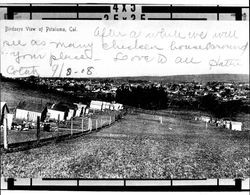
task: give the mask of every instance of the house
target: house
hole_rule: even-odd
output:
[[[227,129],[231,129],[231,121],[227,120],[225,120],[224,123],[225,128]]]
[[[242,122],[231,121],[230,125],[231,124],[230,126],[232,127],[230,128],[231,130],[242,131]]]
[[[194,120],[197,121],[199,120],[199,117],[195,116]]]
[[[90,109],[93,110],[102,110],[103,108],[103,102],[101,101],[96,101],[92,100],[90,104]]]
[[[77,107],[77,109],[75,115],[77,117],[79,117],[85,115],[86,110],[87,106],[87,105],[82,104],[78,103],[74,103]]]
[[[67,114],[68,116],[69,108],[61,103],[56,103],[58,104],[52,104],[50,108],[48,108],[48,118],[52,120],[57,120],[61,121],[66,120]]]
[[[113,110],[116,108],[114,108],[114,104],[112,102],[110,105],[110,108],[108,109]]]
[[[31,121],[36,122],[34,121],[38,121],[37,120],[38,115],[43,122],[46,117],[47,113],[47,106],[40,103],[29,102],[23,101],[24,102],[20,102],[16,108],[15,117],[15,119]]]
[[[89,113],[89,108],[86,108],[85,111],[85,115],[88,115]]]
[[[0,102],[0,125],[4,124],[3,123],[3,120],[6,114],[9,113],[9,109],[6,102]]]
[[[123,105],[118,103],[114,103],[116,104],[113,104],[114,108],[114,110],[118,110],[116,111],[123,109]]]
[[[111,104],[112,103],[107,102],[103,102],[103,106],[102,109],[105,110],[110,110]]]
[[[75,117],[76,112],[78,108],[77,105],[69,103],[64,103],[66,107],[67,106],[69,110],[68,114],[66,118],[66,120],[69,120],[73,117]]]
[[[211,118],[207,116],[202,116],[201,115],[200,120],[207,123],[210,122]]]
[[[7,128],[10,130],[12,128],[12,124],[14,116],[14,114],[7,113],[6,115],[7,121]]]
[[[223,120],[216,120],[215,123],[217,127],[223,127],[224,124],[222,123],[224,123]]]
[[[58,102],[60,103],[52,104],[48,109],[48,118],[52,120],[58,120],[58,116],[60,121],[65,120],[69,120],[76,115],[77,105],[69,103],[62,102]]]

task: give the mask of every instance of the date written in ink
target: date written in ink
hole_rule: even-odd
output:
[[[91,75],[93,74],[94,68],[93,66],[89,66],[85,68],[84,68],[79,71],[75,70],[72,68],[67,68],[66,71],[66,76],[70,76],[75,74],[79,74],[79,72],[82,76],[82,74]]]
[[[87,66],[86,68],[82,68],[79,70],[80,69],[75,69],[71,67],[65,67],[67,66],[63,63],[61,64],[53,64],[51,67],[52,73],[52,77],[55,77],[60,76],[58,77],[65,76],[69,77],[72,76],[84,76],[88,75],[89,76],[93,75],[94,67],[92,66]]]
[[[62,63],[57,62],[57,60],[54,55],[50,55],[50,57],[49,64],[52,71],[52,77],[60,77],[65,75],[66,76],[78,76],[76,75],[82,76],[87,75],[89,76],[93,74],[94,68],[93,66],[89,66],[82,68],[78,69],[66,66],[66,64],[62,62]]]

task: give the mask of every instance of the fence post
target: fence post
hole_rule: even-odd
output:
[[[96,131],[98,128],[98,119],[96,119]]]
[[[29,111],[27,114],[27,122],[29,122]]]
[[[101,120],[100,125],[101,123],[100,127],[102,127],[102,118],[101,116]]]
[[[3,124],[4,132],[4,149],[8,149],[8,135],[7,122],[7,118],[4,118]]]
[[[83,118],[82,116],[82,125],[81,123],[82,133],[83,131],[83,121],[84,123]]]
[[[92,121],[90,117],[88,120],[88,130],[92,131]]]
[[[91,132],[93,128],[92,119],[93,118],[90,118],[90,130]]]
[[[71,137],[73,134],[73,117],[71,117]]]
[[[60,114],[58,114],[57,127],[57,137],[59,137],[59,126],[60,118]]]
[[[88,130],[90,130],[90,118],[88,118]]]
[[[40,118],[41,117],[37,116],[37,143],[41,142],[40,141]]]
[[[159,117],[160,121],[161,125],[162,123],[162,117]]]
[[[112,121],[112,117],[110,115],[109,125],[111,125]]]

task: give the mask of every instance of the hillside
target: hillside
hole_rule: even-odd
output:
[[[221,82],[241,82],[248,83],[249,81],[249,74],[201,74],[197,75],[183,75],[163,76],[147,76],[127,77],[107,77],[99,78],[101,77],[96,78],[92,77],[92,78],[75,78],[65,77],[60,79],[64,79],[85,80],[111,80],[126,81],[130,80],[131,81],[142,81],[146,80],[148,81],[169,82],[192,82],[192,81],[205,83],[210,82],[216,81]],[[4,77],[0,74],[1,81],[5,81]],[[54,77],[54,79],[59,79],[55,77]]]
[[[189,82],[193,81],[198,82],[205,82],[203,83],[215,81],[224,82],[249,82],[249,75],[247,74],[203,74],[201,75],[179,75],[169,76],[155,77],[151,76],[133,77],[114,78],[112,79],[125,80],[149,80],[153,81],[172,82]]]

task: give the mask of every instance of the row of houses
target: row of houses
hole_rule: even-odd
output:
[[[60,121],[69,120],[73,117],[78,117],[83,116],[88,114],[90,110],[118,110],[122,109],[122,105],[120,104],[113,104],[106,102],[102,102],[101,106],[97,106],[99,105],[98,101],[91,101],[90,106],[89,108],[86,104],[76,103],[72,103],[74,104],[61,102],[52,104],[50,103],[45,104],[22,101],[18,105],[15,110],[15,113],[13,117],[18,120],[35,121],[37,120],[37,117],[40,117],[41,121],[58,120]],[[6,103],[7,102],[1,102],[1,124],[3,124],[3,119],[9,111],[8,107]]]
[[[213,118],[208,116],[203,116],[199,117],[195,117],[195,120],[200,121],[202,121],[208,123],[212,123],[216,125],[218,127],[222,127],[230,130],[241,131],[242,131],[243,124],[242,122],[226,120],[221,119],[219,120]]]
[[[93,110],[98,110],[102,111],[105,110],[114,110],[118,111],[123,109],[123,105],[118,103],[112,103],[101,101],[91,101],[90,105],[90,109]]]

